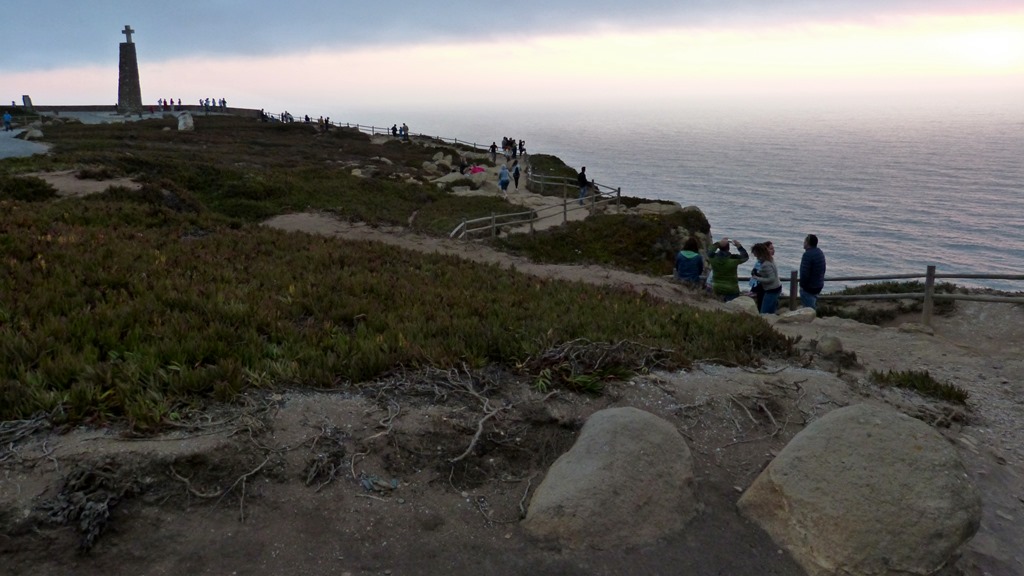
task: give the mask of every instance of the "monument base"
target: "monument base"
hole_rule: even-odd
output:
[[[126,114],[141,113],[143,109],[141,93],[137,55],[134,43],[126,42],[120,44],[119,82],[117,109],[119,113]]]

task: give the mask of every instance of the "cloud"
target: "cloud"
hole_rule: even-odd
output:
[[[83,3],[64,0],[37,0],[10,7],[4,13],[5,29],[0,38],[0,52],[11,56],[0,62],[0,71],[20,71],[105,63],[116,57],[121,28],[128,23],[135,29],[139,53],[152,61],[194,57],[265,56],[368,47],[508,41],[514,43],[552,34],[582,34],[669,27],[702,28],[773,26],[796,23],[869,22],[889,14],[1006,10],[1020,7],[1010,0],[836,0],[827,3],[807,0],[574,0],[525,1],[482,4],[475,0],[450,0],[442,4],[401,0],[294,0],[286,3],[263,0],[221,0],[161,2],[140,2],[136,0],[92,0]]]
[[[856,98],[866,94],[883,101],[889,94],[925,94],[929,99],[966,91],[1019,95],[1024,89],[1024,8],[997,14],[875,15],[870,19],[784,20],[770,27],[761,22],[740,26],[734,17],[727,25],[653,24],[641,29],[605,22],[590,29],[526,34],[467,34],[452,39],[414,42],[399,35],[394,43],[306,46],[302,49],[219,55],[181,50],[159,51],[147,37],[145,24],[124,21],[136,30],[143,96],[147,104],[166,97],[194,103],[198,98],[226,98],[234,105],[300,114],[372,106],[405,109],[421,106],[485,106],[501,109],[514,105],[571,105],[592,107],[702,99],[707,101],[805,98]],[[11,100],[28,93],[37,104],[113,103],[116,99],[117,50],[111,46],[100,63],[4,73],[5,84],[18,92],[5,97]],[[597,4],[595,13],[605,16],[616,13]],[[720,6],[747,9],[744,3],[724,3]],[[786,7],[798,11],[799,4],[791,1]]]

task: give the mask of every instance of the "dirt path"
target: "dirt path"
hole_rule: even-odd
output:
[[[503,267],[546,278],[581,282],[598,285],[611,285],[648,293],[666,300],[685,303],[704,308],[716,307],[717,304],[696,294],[667,277],[659,278],[591,265],[554,265],[533,263],[528,260],[497,251],[478,243],[419,235],[402,228],[375,227],[339,221],[330,215],[318,213],[297,213],[272,218],[264,224],[282,230],[321,234],[345,239],[381,242],[420,252],[447,254],[482,263],[495,264]]]
[[[956,566],[961,574],[1024,575],[1024,353],[1024,309],[1008,305],[969,303],[935,322],[935,336],[829,318],[806,324],[776,325],[781,332],[808,341],[835,334],[862,366],[844,369],[811,354],[754,370],[703,364],[682,372],[658,372],[610,386],[601,397],[543,393],[513,374],[424,371],[396,374],[384,380],[335,391],[252,392],[238,405],[188,415],[180,429],[153,439],[130,439],[110,430],[78,429],[59,436],[40,431],[0,451],[0,525],[21,527],[0,534],[0,574],[145,574],[470,575],[759,574],[799,575],[803,572],[761,532],[738,516],[734,502],[772,457],[807,423],[835,408],[857,402],[885,402],[931,422],[951,415],[945,407],[908,393],[878,390],[867,381],[869,370],[922,370],[971,392],[966,422],[953,421],[938,429],[958,448],[985,500],[982,528]],[[629,404],[668,419],[686,436],[694,455],[701,512],[682,533],[640,550],[559,550],[532,540],[518,528],[518,519],[549,464],[572,443],[580,424],[597,409]],[[470,243],[423,237],[400,230],[344,224],[318,213],[277,217],[266,225],[353,240],[385,242],[413,250],[448,254],[544,277],[618,286],[708,308],[719,306],[666,280],[588,266],[538,265]],[[89,554],[76,551],[82,535],[72,528],[22,520],[41,502],[50,502],[50,515],[71,509],[68,503],[107,500],[111,518]],[[492,418],[475,447],[472,440],[486,410],[475,391],[489,383],[493,404],[509,407]],[[778,427],[754,410],[749,418],[737,404],[770,397]],[[452,462],[471,447],[472,457]]]

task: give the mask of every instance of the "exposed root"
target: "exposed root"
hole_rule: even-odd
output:
[[[239,521],[245,522],[245,514],[244,507],[247,482],[250,477],[258,473],[270,461],[271,457],[269,454],[260,464],[253,469],[241,475],[228,487],[212,493],[206,493],[195,489],[192,485],[191,479],[183,477],[174,469],[173,464],[170,468],[171,476],[175,479],[184,484],[189,495],[204,499],[217,499],[217,505],[229,494],[236,488],[240,488],[239,505]]]
[[[172,477],[180,482],[184,483],[189,494],[198,498],[205,499],[212,499],[221,497],[223,495],[223,491],[218,490],[216,493],[207,493],[201,492],[192,487],[191,478],[186,478],[182,476],[177,472],[172,463],[169,468]]]

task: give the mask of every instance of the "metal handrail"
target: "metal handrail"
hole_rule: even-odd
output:
[[[562,204],[547,207],[523,212],[498,214],[462,221],[448,236],[455,239],[463,239],[482,231],[490,231],[490,237],[496,237],[499,233],[498,227],[517,225],[529,225],[532,234],[536,222],[559,212],[563,213],[563,223],[568,222],[568,213],[579,210],[592,210],[594,207],[613,203],[617,204],[619,200],[618,189],[616,189],[617,194],[614,198],[607,195],[600,199],[595,195],[591,196],[589,201],[582,205],[572,205],[577,201],[564,198]],[[486,226],[473,227],[474,224],[486,223]],[[528,217],[514,219],[524,215]]]

